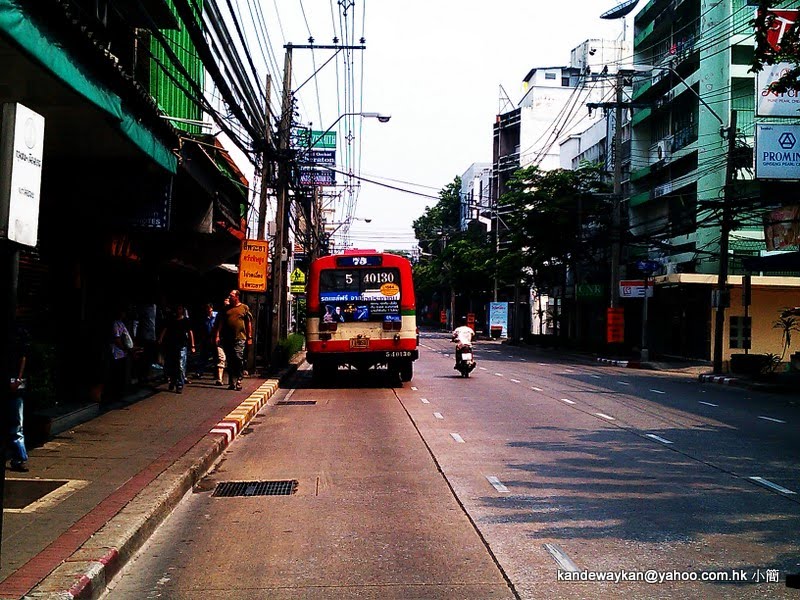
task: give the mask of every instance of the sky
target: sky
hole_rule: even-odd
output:
[[[514,104],[522,98],[522,79],[532,68],[568,65],[570,50],[590,38],[620,38],[622,22],[601,20],[598,15],[618,4],[620,0],[562,0],[558,2],[503,0],[492,2],[472,0],[408,0],[402,3],[368,0],[275,0],[261,3],[273,51],[272,64],[283,68],[284,43],[307,44],[310,30],[316,44],[330,44],[342,2],[354,16],[355,42],[363,35],[367,49],[354,52],[355,110],[393,115],[388,124],[365,118],[353,120],[361,147],[353,164],[363,177],[432,197],[425,197],[362,182],[349,231],[352,247],[411,250],[415,244],[411,223],[435,203],[438,192],[475,162],[491,162],[492,126],[500,107],[501,85]],[[298,120],[320,130],[328,129],[347,108],[340,83],[344,80],[342,61],[333,61],[298,90]],[[331,52],[294,49],[293,54],[294,89],[300,87],[329,56]],[[244,14],[248,0],[238,0]],[[253,44],[253,55],[264,54]]]

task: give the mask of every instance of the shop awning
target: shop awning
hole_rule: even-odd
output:
[[[125,137],[134,144],[157,164],[172,174],[177,172],[177,157],[148,129],[140,124],[136,116],[126,110],[120,97],[101,83],[95,80],[85,67],[73,59],[65,49],[35,22],[12,0],[0,0],[0,33],[10,39],[55,77],[89,102],[112,117]]]

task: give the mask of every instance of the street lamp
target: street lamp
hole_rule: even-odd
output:
[[[342,119],[349,116],[358,116],[366,118],[376,118],[379,122],[384,123],[388,122],[391,118],[391,115],[386,115],[376,112],[349,112],[341,114],[322,134],[321,134],[309,144],[308,149],[313,149],[315,145],[323,139],[327,133],[329,133],[338,123]]]
[[[352,216],[341,222],[337,222],[327,223],[323,221],[322,226],[324,233],[324,237],[326,245],[326,250],[330,253],[330,242],[333,237],[342,227],[347,226],[347,230],[349,230],[349,226],[352,225],[353,221],[362,221],[366,223],[371,223],[372,219],[370,218],[364,218]],[[327,231],[326,227],[334,226],[332,230]]]

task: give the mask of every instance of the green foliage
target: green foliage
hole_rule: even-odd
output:
[[[291,334],[286,338],[279,340],[276,350],[276,357],[279,365],[286,365],[293,356],[302,349],[305,341],[304,334]]]
[[[766,66],[785,62],[793,65],[779,79],[771,85],[771,90],[777,93],[783,93],[789,90],[800,90],[800,28],[797,22],[786,29],[780,41],[780,50],[776,51],[767,41],[767,31],[776,25],[774,17],[767,12],[783,3],[778,0],[759,0],[755,19],[751,23],[755,30],[755,47],[753,60],[750,71],[759,72]]]
[[[541,290],[548,290],[553,286],[563,284],[566,268],[570,264],[593,265],[597,268],[603,268],[605,257],[601,250],[608,245],[607,225],[611,202],[606,195],[596,195],[608,191],[608,186],[603,181],[603,173],[598,166],[585,165],[577,170],[563,170],[543,171],[534,166],[518,170],[508,184],[509,189],[499,200],[501,216],[500,234],[505,250],[499,260],[498,267],[501,277],[507,281],[523,280]]]
[[[460,231],[461,179],[457,176],[454,181],[441,190],[438,203],[432,207],[426,207],[425,212],[412,223],[422,255],[419,261],[414,267],[415,286],[419,295],[423,297],[443,288],[458,292],[477,293],[488,290],[492,283],[493,250],[489,238],[485,233],[468,230]]]

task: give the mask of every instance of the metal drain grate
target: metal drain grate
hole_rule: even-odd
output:
[[[298,400],[296,401],[280,401],[275,404],[280,405],[285,405],[302,406],[315,405],[318,401],[302,401]]]
[[[297,491],[298,484],[298,480],[279,480],[277,481],[257,481],[235,482],[224,482],[217,485],[212,496],[217,497],[239,497],[262,496],[291,495]]]

